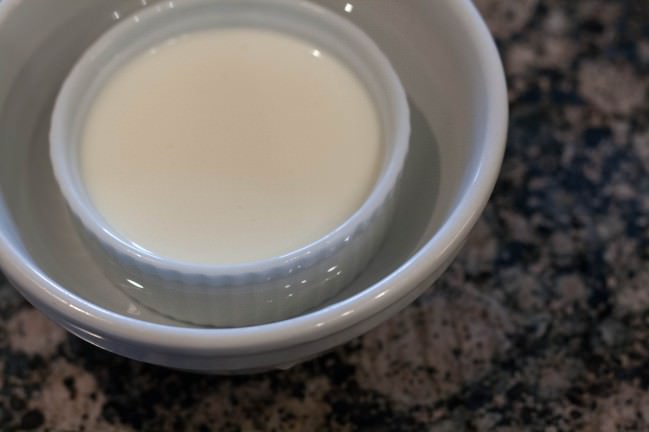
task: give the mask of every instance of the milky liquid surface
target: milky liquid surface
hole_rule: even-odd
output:
[[[88,114],[82,136],[80,156],[82,176],[93,205],[118,235],[161,257],[201,264],[228,264],[255,261],[285,254],[315,241],[338,226],[363,204],[375,182],[382,163],[383,149],[377,111],[368,92],[356,76],[337,59],[305,41],[275,32],[250,29],[222,29],[190,34],[170,40],[134,58],[113,75],[99,93]]]

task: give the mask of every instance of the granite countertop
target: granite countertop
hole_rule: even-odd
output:
[[[181,373],[124,359],[73,338],[33,309],[0,277],[0,430],[106,431],[117,430],[241,430],[314,431],[324,430],[475,431],[649,431],[649,46],[649,1],[641,0],[476,0],[497,39],[508,75],[511,116],[508,151],[495,193],[462,254],[436,285],[411,306],[376,329],[329,354],[287,371],[237,377],[208,377]]]

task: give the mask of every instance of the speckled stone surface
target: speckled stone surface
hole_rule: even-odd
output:
[[[127,360],[95,348],[68,335],[26,304],[2,277],[0,292],[0,430],[106,431],[119,430],[159,430],[395,431],[582,431],[649,431],[649,0],[476,0],[498,41],[508,74],[511,108],[509,145],[501,176],[490,203],[462,254],[440,281],[417,302],[375,330],[329,354],[288,371],[230,378],[189,375]]]

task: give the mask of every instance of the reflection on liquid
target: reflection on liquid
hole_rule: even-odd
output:
[[[142,289],[145,287],[141,284],[137,282],[130,279],[126,279],[127,282],[131,285],[137,288]]]
[[[133,303],[129,303],[127,310],[127,313],[131,315],[138,316],[140,315],[140,309]]]
[[[354,7],[351,3],[347,3],[344,8],[344,11],[348,13],[351,13],[353,11]]]

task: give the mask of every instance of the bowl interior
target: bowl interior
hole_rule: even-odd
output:
[[[66,75],[82,53],[95,39],[118,20],[140,8],[147,1],[123,0],[62,0],[35,3],[7,0],[15,4],[10,18],[0,25],[0,56],[3,60],[0,83],[0,229],[7,241],[16,245],[21,260],[58,285],[84,299],[116,314],[154,323],[185,326],[133,303],[104,277],[100,267],[91,259],[75,232],[54,181],[48,155],[48,132],[53,102]],[[322,0],[317,2],[351,19],[374,39],[394,65],[410,98],[412,137],[402,194],[393,225],[383,246],[367,270],[328,304],[344,302],[386,277],[419,251],[438,233],[475,179],[482,153],[480,136],[486,127],[485,85],[474,65],[477,54],[451,12],[450,2],[374,0],[370,2],[355,2]]]

